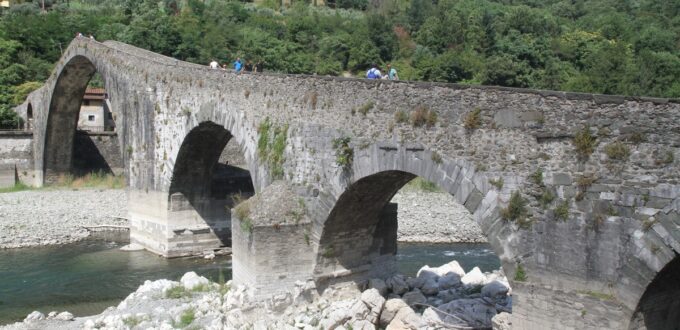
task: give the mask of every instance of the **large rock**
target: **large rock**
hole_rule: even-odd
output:
[[[473,269],[460,279],[462,283],[467,286],[479,286],[484,285],[486,281],[486,277],[485,276],[478,267],[474,267]]]
[[[421,289],[422,293],[426,294],[427,295],[434,295],[438,293],[439,291],[439,286],[437,282],[434,279],[430,278],[425,282]]]
[[[194,272],[192,271],[187,273],[183,275],[180,281],[180,282],[184,287],[184,288],[188,290],[192,290],[198,286],[207,285],[210,283],[209,280],[204,277],[198,275]]]
[[[390,299],[386,301],[380,317],[380,321],[379,325],[382,327],[386,327],[393,319],[399,311],[399,310],[403,308],[408,307],[408,304],[401,299]]]
[[[361,297],[361,301],[371,310],[366,319],[373,324],[377,324],[379,322],[380,314],[385,304],[385,300],[383,296],[379,292],[377,289],[368,289],[362,293]]]
[[[350,323],[351,327],[351,329],[356,330],[376,330],[375,325],[367,320],[359,320]]]
[[[414,310],[409,307],[405,307],[400,309],[393,319],[386,328],[386,330],[413,330],[420,329],[423,324],[421,317],[417,314],[416,314]]]
[[[498,299],[502,298],[507,297],[509,290],[509,286],[502,282],[497,280],[495,280],[482,287],[481,293],[483,297],[488,297],[494,299]]]
[[[423,321],[429,324],[440,325],[451,325],[466,326],[476,328],[491,328],[491,318],[496,315],[496,309],[494,305],[488,303],[479,297],[474,299],[460,299],[438,306],[437,311],[429,307],[423,314]]]
[[[427,302],[427,298],[418,290],[417,289],[415,290],[404,294],[402,298],[405,303],[410,306],[414,306],[414,304],[423,304]]]
[[[460,285],[461,283],[461,276],[455,273],[449,273],[444,276],[440,278],[439,277],[438,285],[439,291],[446,290]]]
[[[492,329],[495,330],[511,330],[512,326],[511,318],[511,314],[504,312],[498,314],[492,318]]]
[[[387,286],[391,289],[393,293],[401,295],[408,291],[409,287],[402,276],[398,275],[397,275],[390,277],[386,282]]]
[[[368,288],[371,289],[375,289],[378,291],[381,296],[385,296],[387,294],[388,290],[387,284],[381,279],[370,279],[368,283]]]
[[[428,280],[433,279],[431,280],[437,281],[440,275],[437,273],[437,269],[436,268],[432,268],[427,265],[425,265],[418,271],[416,277],[421,281],[424,283]]]
[[[72,313],[65,311],[61,313],[60,313],[55,316],[55,319],[65,321],[71,321],[74,319],[74,315]]]
[[[35,321],[43,320],[45,319],[45,315],[42,313],[38,311],[33,311],[32,313],[28,314],[26,318],[25,317],[24,322],[29,323]]]

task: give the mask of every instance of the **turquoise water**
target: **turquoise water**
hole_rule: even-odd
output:
[[[221,271],[226,279],[231,279],[231,263],[228,257],[217,258],[210,261],[198,258],[165,259],[144,251],[126,252],[118,250],[124,243],[96,240],[89,240],[74,244],[52,247],[0,250],[0,325],[20,320],[33,310],[44,312],[68,310],[77,316],[98,314],[107,307],[116,305],[145,281],[166,278],[177,281],[185,272],[193,271],[216,281]],[[400,271],[413,276],[422,265],[438,266],[455,259],[467,270],[477,264],[484,272],[499,268],[499,261],[486,244],[412,244],[400,243],[398,257]]]

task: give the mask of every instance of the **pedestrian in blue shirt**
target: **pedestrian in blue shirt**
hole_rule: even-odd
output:
[[[237,58],[235,62],[234,63],[234,69],[236,73],[240,73],[242,69],[242,63],[240,59],[241,58]]]

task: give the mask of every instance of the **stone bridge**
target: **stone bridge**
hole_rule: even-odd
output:
[[[81,100],[88,81],[96,71],[103,76],[116,121],[128,186],[132,241],[164,256],[179,256],[228,243],[233,234],[234,280],[255,285],[264,295],[291,287],[295,281],[314,279],[320,288],[337,281],[361,281],[371,276],[387,276],[393,268],[395,245],[395,206],[388,201],[405,183],[417,176],[433,182],[467,208],[485,233],[513,287],[513,324],[519,329],[671,329],[680,324],[680,173],[680,101],[490,87],[270,74],[236,74],[180,61],[117,42],[97,42],[85,39],[72,41],[44,86],[31,94],[17,112],[34,123],[34,185],[40,185],[72,170],[74,132]],[[244,157],[257,195],[229,212],[228,196],[216,196],[213,176],[223,148],[233,139]]]

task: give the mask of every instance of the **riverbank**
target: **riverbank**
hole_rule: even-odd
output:
[[[128,222],[125,218],[127,213],[127,197],[124,189],[88,189],[70,190],[62,189],[56,190],[47,189],[43,190],[31,190],[0,194],[0,248],[14,248],[34,246],[55,245],[70,243],[89,237],[89,231],[84,227],[92,227],[104,225],[127,226]]]
[[[192,272],[185,274],[179,282],[165,280],[147,281],[115,307],[110,307],[98,315],[74,318],[69,312],[51,312],[46,314],[38,311],[29,314],[24,321],[0,328],[5,329],[92,329],[99,328],[122,329],[164,329],[187,328],[222,329],[362,329],[367,330],[380,328],[391,329],[487,328],[507,317],[512,307],[512,296],[507,280],[501,271],[483,273],[476,267],[466,272],[455,260],[438,267],[422,267],[415,277],[396,275],[385,280],[373,279],[365,283],[330,287],[320,292],[312,281],[299,283],[293,290],[281,293],[266,301],[255,301],[253,290],[244,286],[233,286],[231,282],[214,283]]]
[[[31,190],[8,193],[0,193],[0,249],[63,244],[74,242],[88,237],[89,231],[83,227],[94,227],[104,225],[127,226],[127,197],[124,189],[68,189],[50,190]],[[446,193],[424,191],[419,189],[405,188],[395,195],[392,201],[399,204],[398,219],[399,223],[398,240],[402,242],[444,243],[463,242],[487,242],[478,226],[472,219],[467,210]]]

